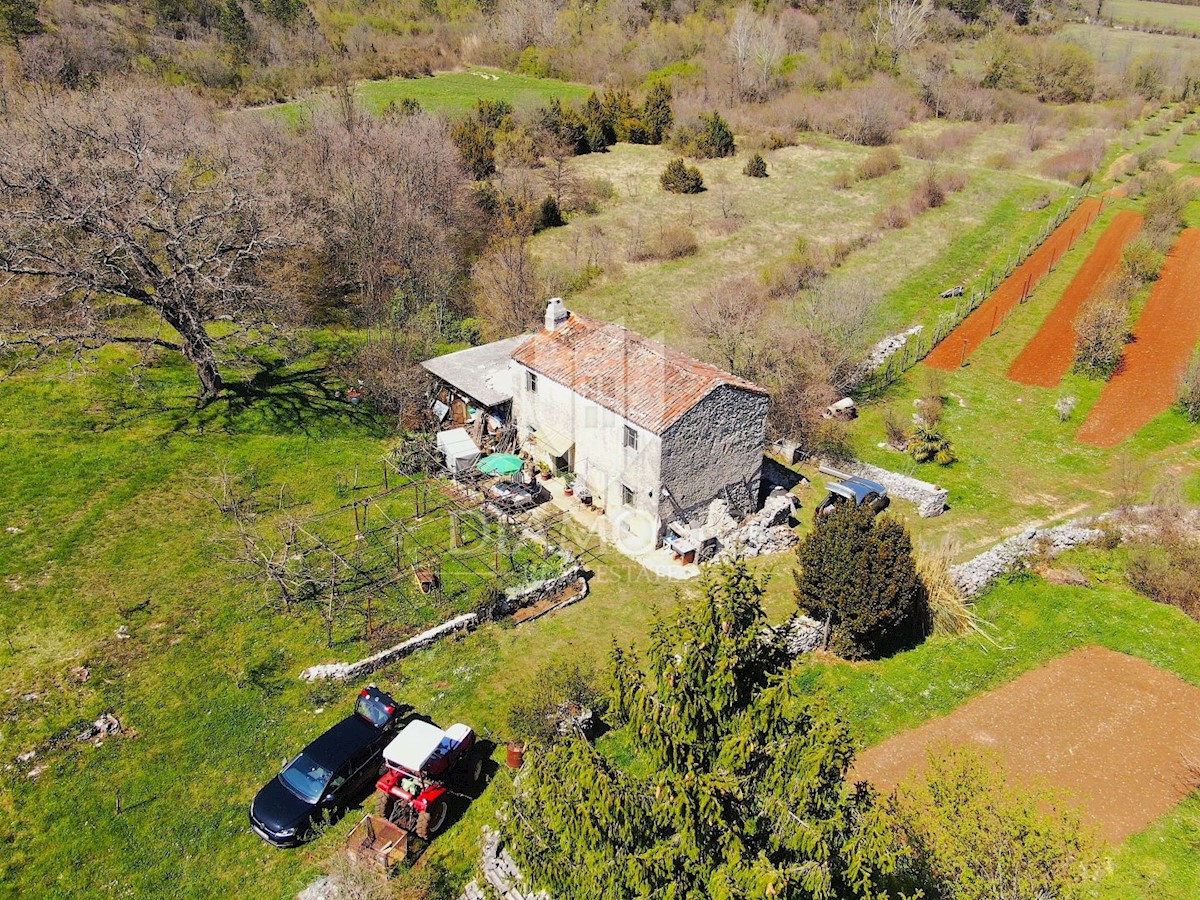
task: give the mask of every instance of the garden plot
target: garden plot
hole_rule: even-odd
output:
[[[1030,386],[1055,387],[1070,369],[1073,359],[1075,335],[1074,322],[1083,306],[1111,277],[1118,267],[1124,247],[1138,234],[1143,217],[1133,211],[1122,211],[1107,228],[1049,316],[1009,369],[1008,376],[1011,380]]]
[[[1115,447],[1175,403],[1179,380],[1200,337],[1200,296],[1195,288],[1200,282],[1200,228],[1184,230],[1169,254],[1144,310],[1135,325],[1133,338],[1117,371],[1105,387],[1077,436],[1080,441],[1104,448]]]
[[[924,360],[927,366],[952,371],[959,368],[1003,322],[1044,276],[1050,272],[1056,264],[1101,212],[1102,201],[1093,198],[1086,201],[999,286],[996,291],[939,344]]]
[[[887,791],[926,765],[929,751],[950,746],[972,746],[998,753],[1011,777],[1026,785],[1047,784],[1064,792],[1107,841],[1116,844],[1167,813],[1200,783],[1200,689],[1140,659],[1098,647],[1085,646],[970,701],[948,715],[877,745],[859,756],[851,775]]]

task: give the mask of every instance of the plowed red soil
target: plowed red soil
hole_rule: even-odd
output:
[[[1098,216],[1102,206],[1102,200],[1091,198],[1082,203],[1078,209],[1002,283],[991,296],[940,343],[923,361],[926,365],[947,370],[958,369],[965,358],[973,353],[1021,300],[1022,296],[1041,280],[1082,234],[1088,225]]]
[[[1134,328],[1132,343],[1127,346],[1123,361],[1102,392],[1077,435],[1078,440],[1100,447],[1111,448],[1122,442],[1174,404],[1180,378],[1200,337],[1200,229],[1186,229],[1171,250],[1145,307]]]
[[[1055,387],[1070,368],[1073,360],[1075,335],[1074,322],[1081,308],[1116,271],[1125,245],[1133,239],[1141,228],[1142,216],[1132,211],[1123,211],[1117,215],[1101,237],[1049,316],[1009,369],[1008,378],[1030,386]]]
[[[850,777],[871,782],[885,792],[926,766],[929,752],[949,746],[986,748],[1000,755],[1010,780],[1028,786],[1048,785],[1066,794],[1107,841],[1116,844],[1164,815],[1200,784],[1200,689],[1138,658],[1097,647],[1080,648],[989,693],[973,699],[949,715],[879,744],[859,756]]]

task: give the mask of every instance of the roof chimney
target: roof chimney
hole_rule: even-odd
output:
[[[551,332],[555,330],[569,319],[570,315],[569,311],[565,306],[561,298],[555,297],[549,301],[545,315],[544,325],[546,330]]]

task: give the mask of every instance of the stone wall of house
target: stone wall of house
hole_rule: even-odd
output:
[[[549,462],[549,456],[533,441],[528,441],[532,429],[553,430],[574,443],[572,466],[575,473],[590,489],[598,505],[613,513],[624,506],[626,516],[635,511],[653,523],[657,523],[661,454],[661,438],[543,375],[538,375],[537,391],[528,390],[526,378],[527,368],[513,361],[513,410],[522,444],[538,459]],[[627,425],[637,433],[637,448],[626,447],[624,430]],[[622,505],[622,486],[628,487],[634,496],[632,504]],[[656,536],[656,526],[651,528],[648,538]]]
[[[668,429],[663,435],[661,468],[664,485],[671,495],[660,499],[659,514],[664,523],[680,518],[697,523],[706,515],[709,504],[715,498],[725,499],[733,516],[738,520],[756,510],[766,437],[768,397],[723,384],[711,392]]]

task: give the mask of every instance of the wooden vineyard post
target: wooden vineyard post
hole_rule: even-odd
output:
[[[962,340],[962,352],[960,362],[960,368],[965,367],[965,361],[967,353],[968,340],[965,336]]]
[[[330,588],[328,601],[327,620],[327,647],[332,647],[332,638],[334,615],[336,596],[336,579],[337,557],[333,556],[331,563]]]

